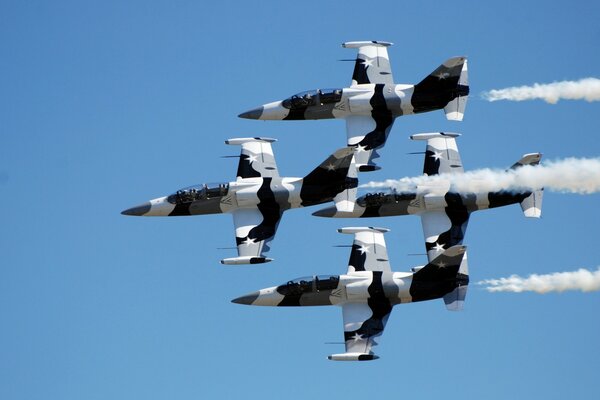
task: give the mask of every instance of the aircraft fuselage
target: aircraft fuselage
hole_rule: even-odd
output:
[[[448,192],[442,195],[424,192],[414,192],[412,193],[370,193],[358,198],[353,212],[343,213],[336,212],[335,208],[330,207],[314,212],[316,216],[340,218],[362,218],[407,215],[416,215],[432,211],[445,211],[469,213],[480,210],[495,208],[518,203],[529,196],[531,192],[520,193],[502,192],[468,193],[458,193]]]
[[[431,86],[420,84],[416,85],[398,84],[362,84],[350,88],[314,90],[300,93],[287,99],[266,104],[260,107],[241,114],[242,118],[269,120],[306,120],[327,119],[380,114],[395,118],[399,116],[426,112],[444,108],[451,101],[460,96],[467,96],[469,92],[469,86],[456,86],[455,82],[449,81],[447,87],[440,85]]]
[[[236,303],[251,305],[270,306],[313,306],[336,305],[352,302],[365,302],[374,301],[387,303],[390,307],[397,304],[430,300],[440,298],[451,292],[458,286],[468,284],[468,276],[460,274],[455,279],[429,281],[423,280],[413,280],[413,272],[356,271],[344,275],[318,276],[299,278],[281,285],[264,289],[233,300]]]
[[[171,195],[157,198],[122,212],[127,215],[152,216],[172,216],[199,215],[228,213],[241,208],[254,208],[258,207],[273,208],[283,211],[288,209],[326,203],[333,200],[336,195],[347,187],[356,187],[356,181],[351,179],[344,185],[339,182],[332,182],[329,186],[325,184],[313,185],[307,185],[302,178],[245,178],[233,182],[218,184],[205,184],[182,189]]]

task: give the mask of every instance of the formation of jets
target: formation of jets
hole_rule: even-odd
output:
[[[383,235],[389,229],[369,227],[350,227],[338,229],[340,233],[354,235],[347,272],[341,275],[318,275],[296,279],[236,298],[232,303],[266,306],[303,306],[336,305],[341,307],[344,326],[345,353],[329,355],[330,360],[361,361],[377,359],[372,349],[383,330],[394,305],[442,298],[449,310],[462,310],[469,281],[466,247],[462,245],[470,214],[474,211],[519,203],[526,217],[541,216],[542,190],[523,192],[457,192],[450,189],[450,177],[464,172],[456,141],[458,134],[443,132],[415,134],[410,139],[426,141],[423,174],[449,177],[408,191],[376,192],[357,197],[358,173],[380,169],[373,160],[377,158],[397,117],[443,109],[448,120],[462,121],[469,92],[466,57],[451,57],[416,85],[394,84],[387,48],[391,43],[379,41],[344,42],[343,47],[357,49],[351,85],[347,88],[310,90],[242,113],[241,118],[271,120],[346,119],[347,145],[333,153],[303,178],[280,177],[271,145],[275,139],[257,137],[228,139],[225,143],[242,147],[235,181],[191,186],[125,210],[121,214],[135,216],[182,216],[230,213],[233,217],[238,257],[224,258],[221,263],[231,265],[265,263],[273,260],[267,256],[284,210],[329,203],[334,204],[314,212],[315,216],[335,218],[368,218],[417,214],[421,217],[428,263],[405,272],[392,272]],[[524,156],[510,168],[539,164],[542,154],[532,153]]]

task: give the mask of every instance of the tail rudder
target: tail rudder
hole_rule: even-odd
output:
[[[526,198],[525,198],[519,203],[525,216],[529,218],[540,218],[541,214],[543,195],[543,188],[532,191]],[[518,161],[512,165],[510,169],[516,169],[528,165],[533,165],[531,166],[539,165],[542,157],[542,153],[530,153],[525,155]]]
[[[444,107],[444,111],[447,119],[449,120],[462,121],[463,119],[469,92],[468,72],[467,61],[465,58],[460,74],[456,88],[456,92],[457,96]]]

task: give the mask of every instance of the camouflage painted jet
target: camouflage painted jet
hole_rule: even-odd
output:
[[[138,206],[122,211],[123,215],[144,216],[174,216],[231,213],[234,220],[238,257],[222,259],[222,264],[253,264],[273,261],[265,256],[274,237],[283,212],[288,209],[322,204],[333,200],[340,210],[352,210],[358,183],[352,148],[345,147],[336,151],[304,178],[283,178],[279,176],[271,145],[276,139],[262,138],[237,138],[228,140],[224,143],[231,145],[241,145],[236,181],[227,183],[205,184],[184,188],[171,195],[157,198]]]
[[[272,102],[238,115],[242,118],[268,120],[303,120],[341,118],[346,120],[347,145],[357,147],[356,163],[360,171],[372,171],[380,168],[372,162],[378,155],[376,150],[383,147],[396,117],[443,109],[448,120],[462,120],[469,92],[467,68],[467,61],[465,57],[450,58],[419,83],[415,85],[403,84],[394,84],[387,49],[392,43],[377,41],[360,41],[341,44],[346,48],[358,48],[358,53],[350,87],[341,89],[324,89],[302,92],[281,101]]]
[[[354,235],[347,273],[343,275],[315,276],[296,279],[279,286],[267,288],[232,300],[233,303],[266,306],[304,306],[339,305],[342,309],[344,329],[345,353],[329,355],[329,360],[344,361],[365,361],[379,358],[372,351],[372,347],[377,345],[376,338],[382,335],[386,323],[394,305],[443,298],[449,310],[455,310],[454,304],[460,292],[465,292],[469,281],[468,271],[465,264],[461,263],[466,250],[464,246],[454,246],[446,250],[425,266],[412,268],[412,272],[392,272],[390,265],[383,233],[389,230],[381,228],[341,228],[339,232]]]
[[[420,215],[422,224],[428,258],[432,260],[445,250],[455,245],[462,244],[471,212],[519,203],[526,217],[540,218],[543,195],[543,190],[520,193],[504,192],[464,193],[449,192],[450,182],[446,181],[438,186],[433,185],[418,187],[411,193],[398,193],[394,191],[390,193],[370,193],[358,198],[353,212],[340,212],[331,207],[316,211],[313,215],[324,217],[347,218],[362,218],[407,215]],[[459,174],[464,172],[455,138],[460,134],[439,132],[412,135],[411,140],[427,140],[423,172],[426,175],[449,174]],[[538,165],[542,156],[539,152],[525,155],[510,168],[518,168],[524,165]]]

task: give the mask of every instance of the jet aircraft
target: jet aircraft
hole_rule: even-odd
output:
[[[283,212],[288,209],[315,205],[333,201],[340,210],[352,211],[358,183],[352,148],[345,147],[336,151],[311,172],[303,178],[283,178],[279,176],[271,145],[276,139],[264,138],[236,138],[227,140],[225,144],[241,146],[236,181],[227,183],[205,184],[188,187],[180,190],[173,194],[151,200],[141,205],[125,210],[121,214],[136,216],[177,216],[228,213],[233,214],[238,257],[227,258],[220,261],[224,264],[252,264],[269,262],[273,260],[265,256],[274,237]]]
[[[469,280],[466,264],[461,263],[466,250],[464,246],[458,245],[447,249],[425,266],[412,268],[412,272],[391,272],[384,236],[388,229],[380,228],[353,227],[338,229],[340,233],[355,234],[346,274],[340,275],[314,276],[296,279],[281,285],[264,289],[232,300],[233,303],[266,306],[304,306],[339,305],[342,309],[344,329],[345,353],[329,355],[328,359],[338,361],[365,361],[379,358],[372,352],[372,347],[377,345],[376,338],[381,336],[394,305],[413,302],[443,298],[449,310],[455,310],[454,303],[466,290]]]
[[[387,48],[391,43],[380,41],[359,41],[342,43],[344,48],[357,48],[358,52],[352,77],[352,82],[350,88],[325,89],[313,90],[296,94],[284,100],[272,102],[240,114],[240,118],[267,120],[303,120],[341,118],[346,120],[347,145],[357,147],[356,163],[360,171],[372,171],[380,168],[372,161],[379,156],[376,151],[383,147],[396,117],[426,112],[443,108],[448,120],[462,120],[469,92],[466,57],[453,57],[446,61],[416,85],[404,84],[394,84]]]
[[[519,203],[526,217],[540,218],[541,214],[543,191],[539,190],[520,193],[506,192],[457,193],[449,191],[450,181],[440,183],[417,187],[414,192],[389,192],[369,193],[356,199],[355,207],[352,212],[340,212],[331,207],[316,211],[313,215],[324,217],[347,218],[362,218],[405,215],[419,215],[421,219],[428,259],[432,260],[443,251],[455,245],[462,244],[471,212]],[[461,159],[455,139],[459,134],[438,132],[412,135],[411,140],[427,140],[423,171],[424,175],[451,174],[459,174],[464,172]],[[523,154],[523,157],[510,168],[518,168],[524,165],[538,165],[542,157],[540,153]]]

